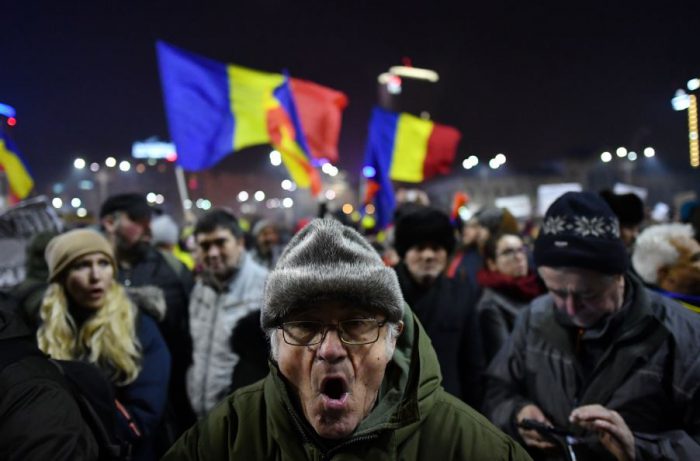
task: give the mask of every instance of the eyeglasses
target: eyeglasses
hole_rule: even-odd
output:
[[[295,346],[309,346],[319,344],[324,340],[327,333],[330,328],[336,329],[341,342],[348,345],[362,345],[374,343],[378,340],[380,328],[386,324],[386,321],[379,321],[375,319],[350,319],[341,321],[337,323],[325,323],[318,321],[295,321],[282,323],[278,328],[282,330],[284,340],[287,344]]]
[[[509,248],[501,252],[496,256],[501,256],[505,258],[514,258],[516,255],[521,254],[525,254],[526,250],[525,247],[521,247],[517,248]]]

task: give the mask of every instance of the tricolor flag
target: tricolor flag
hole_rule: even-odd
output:
[[[338,160],[338,142],[342,120],[342,112],[349,102],[344,93],[306,80],[291,78],[290,81],[292,94],[296,103],[299,116],[312,156],[316,159],[324,159],[336,164]]]
[[[368,185],[364,203],[375,203],[377,225],[380,229],[385,227],[390,223],[395,205],[394,193],[391,180],[414,183],[421,182],[439,173],[444,174],[449,173],[461,135],[457,129],[422,119],[406,113],[397,113],[378,108],[374,108],[370,122],[368,138],[365,155],[365,165],[371,173],[368,177]]]
[[[177,48],[163,42],[157,42],[157,50],[166,111],[170,131],[178,153],[178,162],[185,170],[196,171],[211,167],[232,152],[255,145],[270,144],[280,152],[293,180],[301,187],[311,187],[314,194],[320,185],[320,179],[312,161],[315,153],[320,157],[326,149],[330,158],[337,151],[337,139],[340,127],[341,113],[346,99],[342,93],[317,85],[322,91],[306,92],[300,100],[304,107],[296,99],[293,89],[300,85],[306,90],[310,82],[297,81],[281,74],[263,72],[235,65],[218,62]],[[307,142],[307,137],[320,147],[314,152]],[[304,120],[316,116],[316,122],[307,127]],[[323,104],[327,106],[325,110],[305,106]],[[319,116],[328,122],[318,120]]]
[[[30,192],[34,186],[34,182],[27,166],[26,161],[20,153],[18,148],[6,134],[0,130],[0,169],[4,170],[7,176],[11,194],[17,199],[24,199]]]

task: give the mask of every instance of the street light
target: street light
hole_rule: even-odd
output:
[[[76,158],[73,164],[75,169],[81,170],[85,168],[86,164],[85,160],[82,158]]]
[[[688,127],[690,164],[692,168],[700,167],[700,149],[698,135],[697,98],[695,94],[687,94],[684,90],[680,89],[676,91],[674,98],[671,100],[674,111],[688,110]],[[700,86],[700,79],[694,78],[687,82],[687,87],[689,91],[696,91]]]
[[[607,152],[603,152],[600,157],[602,162],[607,163],[611,161],[612,159],[612,155],[611,153],[606,151]]]
[[[278,166],[281,165],[282,161],[281,154],[279,151],[275,150],[272,150],[269,155],[271,164],[274,166]]]

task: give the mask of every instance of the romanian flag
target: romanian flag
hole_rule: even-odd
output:
[[[25,160],[14,143],[9,138],[5,133],[0,130],[0,168],[4,170],[7,176],[11,194],[17,199],[24,199],[30,192],[34,186],[34,182],[30,174]]]
[[[310,131],[304,120],[319,114],[305,106],[323,103],[307,90],[303,98],[304,108],[297,102],[294,92],[295,80],[281,74],[263,72],[235,65],[218,62],[177,48],[163,42],[158,42],[157,49],[165,105],[170,132],[178,152],[178,163],[187,171],[196,171],[212,167],[229,153],[251,146],[269,144],[279,151],[292,179],[301,187],[311,187],[314,194],[320,185],[318,173],[312,166],[313,151],[306,139],[313,139],[315,144],[323,145],[332,155],[333,149],[327,146],[328,139],[332,139],[335,132],[335,152],[340,124],[339,110],[328,109],[326,118],[335,117],[336,122],[310,124]],[[329,93],[320,92],[328,99],[327,94],[342,94],[326,88]]]
[[[373,174],[368,180],[367,192],[365,196],[365,205],[374,201],[378,228],[385,228],[391,221],[395,203],[392,180],[413,183],[421,182],[439,173],[444,174],[449,173],[461,135],[457,129],[422,119],[406,113],[395,113],[379,108],[374,108],[370,122],[368,138],[365,155],[365,164]]]
[[[335,90],[312,82],[299,79],[291,78],[290,83],[300,118],[312,156],[316,159],[325,159],[332,163],[338,163],[338,143],[342,119],[342,112],[348,104],[348,99],[344,93]]]

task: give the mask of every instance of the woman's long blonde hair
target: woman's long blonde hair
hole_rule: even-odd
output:
[[[131,302],[122,286],[115,281],[107,291],[104,305],[95,312],[79,329],[68,310],[68,302],[64,287],[58,281],[50,284],[42,302],[40,313],[42,324],[37,333],[39,348],[55,359],[68,360],[85,360],[96,365],[102,370],[108,372],[111,381],[120,386],[127,385],[135,380],[141,370],[141,346],[136,335],[136,309]]]

